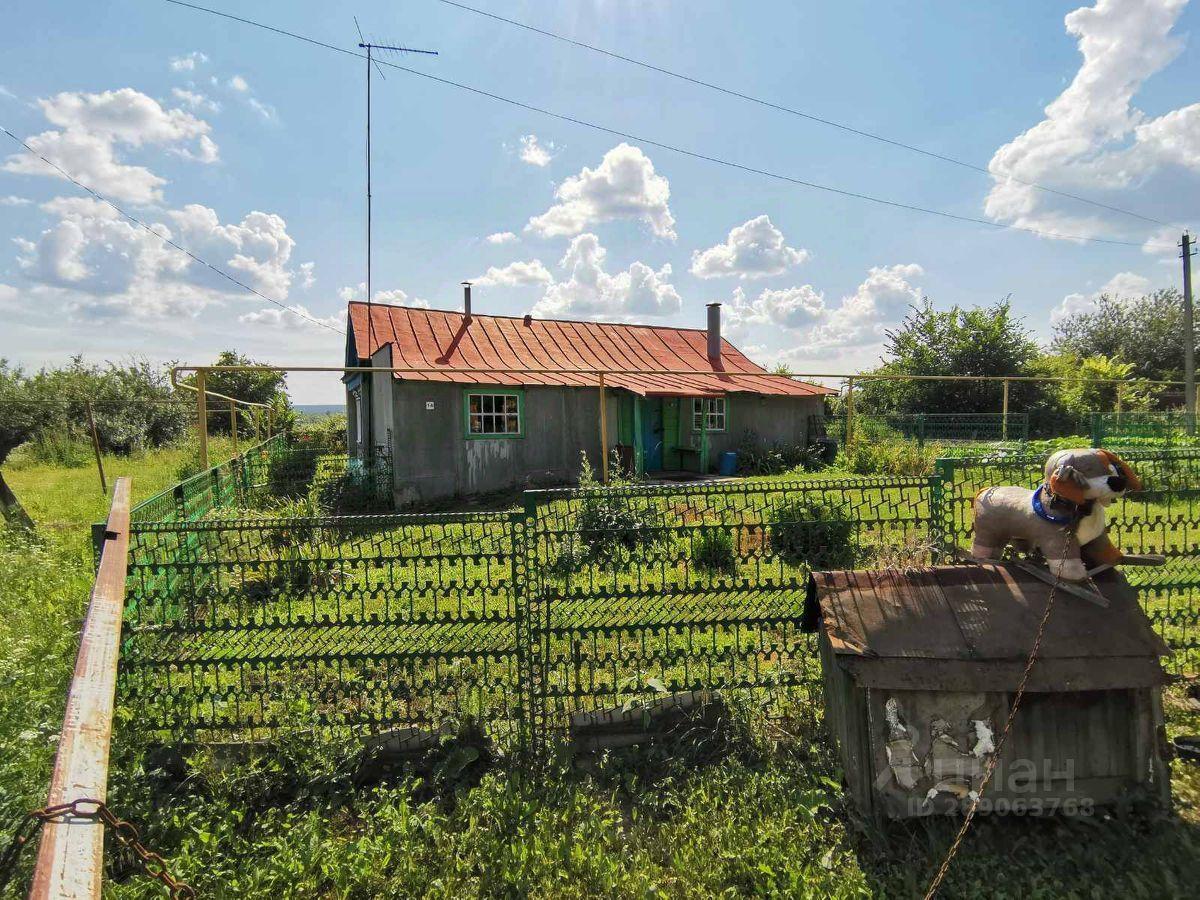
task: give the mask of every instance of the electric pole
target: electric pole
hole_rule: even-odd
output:
[[[1185,230],[1180,241],[1183,275],[1184,327],[1185,405],[1188,416],[1188,433],[1194,431],[1194,419],[1196,411],[1195,352],[1194,313],[1191,277],[1191,257],[1194,252],[1190,235]]]

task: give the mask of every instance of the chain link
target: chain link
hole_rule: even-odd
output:
[[[1007,740],[1026,689],[1027,683],[1039,653],[1040,647],[1061,579],[1061,573],[1056,578],[1048,595],[1046,607],[1038,626],[1033,645],[1015,694],[1003,731],[985,767],[984,776],[952,844],[946,856],[924,895],[924,900],[933,900],[948,872],[970,828],[984,793],[990,782]],[[1064,538],[1062,559],[1066,560],[1071,535],[1067,529],[1063,529]]]
[[[166,887],[171,900],[195,900],[195,889],[171,875],[165,858],[145,846],[136,827],[131,822],[118,818],[102,800],[81,798],[71,802],[49,806],[28,812],[18,826],[8,847],[0,857],[0,892],[6,886],[12,875],[21,851],[42,824],[63,819],[79,819],[99,822],[112,831],[117,841],[136,856],[146,875]]]

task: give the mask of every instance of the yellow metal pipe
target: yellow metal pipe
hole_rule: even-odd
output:
[[[605,375],[602,371],[599,375],[599,401],[600,431],[602,455],[602,483],[607,484],[609,480],[608,435],[606,408],[606,392]]]
[[[723,379],[738,378],[759,378],[783,380],[813,379],[817,378],[864,381],[868,380],[953,381],[1075,382],[1123,384],[1131,379],[1082,379],[1064,376],[1038,376],[904,375],[882,375],[870,373],[793,373],[785,375],[766,372],[718,372],[711,370],[557,368],[455,367],[440,366],[410,367],[365,366],[361,367],[308,366],[177,366],[172,371],[172,377],[181,372],[197,372],[201,367],[209,371],[251,371],[361,374],[381,372],[421,374],[441,373],[445,374],[572,375],[600,375],[614,376],[627,375],[660,376],[705,376]],[[1181,385],[1182,381],[1135,379],[1138,383],[1161,385]],[[181,387],[195,389],[181,383]]]
[[[1008,423],[1009,403],[1010,381],[1006,378],[1003,382],[1002,415],[1002,439],[1006,440],[1008,436]]]
[[[197,386],[196,390],[197,404],[197,427],[199,443],[199,464],[202,471],[209,468],[208,456],[207,411],[206,400],[207,396],[206,387],[207,371],[201,368],[196,374]]]
[[[236,457],[238,453],[238,426],[236,406],[235,402],[231,400],[229,403],[229,412],[233,453]]]

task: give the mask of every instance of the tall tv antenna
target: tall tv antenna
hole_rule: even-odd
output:
[[[359,37],[358,48],[366,50],[367,74],[366,86],[367,94],[366,137],[366,295],[368,318],[368,338],[369,344],[373,343],[372,288],[372,178],[371,101],[372,69],[376,70],[380,76],[386,80],[382,70],[374,58],[375,51],[403,54],[413,53],[427,55],[438,55],[437,51],[376,43],[365,39],[356,17],[353,17]],[[372,351],[368,345],[368,354]]]

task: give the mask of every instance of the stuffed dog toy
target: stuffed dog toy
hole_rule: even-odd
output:
[[[994,487],[982,490],[974,499],[975,533],[972,554],[976,559],[998,560],[1005,546],[1011,544],[1018,550],[1038,549],[1045,558],[1053,576],[1078,583],[1088,579],[1088,567],[1115,564],[1124,558],[1105,533],[1105,508],[1128,491],[1141,490],[1142,482],[1126,462],[1112,452],[1101,449],[1075,449],[1057,451],[1045,462],[1045,482],[1034,491],[1014,486]]]

